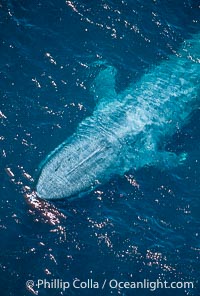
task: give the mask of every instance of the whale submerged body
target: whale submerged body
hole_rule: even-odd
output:
[[[189,116],[196,106],[197,97],[199,90],[200,64],[200,34],[195,34],[193,38],[184,42],[179,51],[146,74],[136,83],[131,85],[121,93],[115,93],[115,69],[110,66],[100,72],[94,83],[93,90],[98,101],[97,105],[92,115],[81,122],[78,127],[76,132],[50,154],[46,159],[40,173],[36,188],[38,196],[45,199],[59,199],[73,196],[90,189],[100,183],[104,183],[110,179],[111,175],[116,174],[122,175],[131,168],[137,169],[147,165],[164,165],[171,166],[179,163],[181,157],[173,153],[165,151],[163,147],[167,137],[171,136],[186,123]]]

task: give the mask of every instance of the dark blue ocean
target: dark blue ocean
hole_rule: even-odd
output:
[[[200,290],[200,153],[199,149],[200,137],[200,110],[195,110],[191,115],[189,121],[166,142],[167,149],[176,153],[187,153],[187,159],[183,164],[174,168],[161,170],[155,166],[148,166],[136,171],[131,170],[123,176],[113,176],[109,182],[100,186],[83,197],[71,201],[65,200],[49,202],[31,198],[38,176],[39,165],[51,151],[75,132],[79,123],[93,112],[96,103],[90,90],[91,85],[105,62],[117,69],[116,88],[118,92],[124,90],[130,83],[138,81],[144,74],[178,50],[183,41],[200,31],[200,2],[193,0],[110,0],[32,1],[0,0],[0,149],[1,153],[0,190],[0,296],[57,295],[97,295],[148,296],[152,295],[173,296],[200,296]],[[123,282],[179,282],[179,288],[159,288],[154,290],[149,288],[119,288],[116,283]],[[93,281],[92,287],[83,283],[83,288],[73,287],[75,278],[77,287],[82,282]],[[193,287],[180,287],[182,282],[193,282]],[[64,291],[62,282],[69,282],[69,287]],[[93,287],[94,282],[99,284],[98,288]]]

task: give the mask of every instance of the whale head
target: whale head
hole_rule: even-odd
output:
[[[52,200],[72,197],[80,193],[86,192],[101,181],[107,179],[110,173],[110,166],[116,166],[118,161],[115,148],[105,139],[98,137],[91,133],[90,141],[88,146],[88,137],[84,136],[74,137],[60,148],[55,150],[50,156],[48,156],[41,170],[39,178],[36,187],[36,191],[38,196],[43,199]]]

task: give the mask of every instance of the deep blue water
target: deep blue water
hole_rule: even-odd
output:
[[[192,114],[189,123],[176,133],[165,145],[173,152],[187,152],[188,158],[183,165],[173,169],[160,171],[157,167],[146,167],[138,171],[129,171],[124,177],[114,176],[110,182],[101,186],[84,197],[70,202],[66,200],[49,203],[31,200],[30,196],[35,187],[39,165],[46,155],[75,131],[78,124],[82,119],[91,114],[96,104],[90,91],[90,87],[103,62],[113,66],[118,70],[116,87],[119,92],[124,89],[133,81],[138,81],[142,75],[178,49],[183,41],[200,30],[200,20],[199,1],[144,0],[52,1],[34,1],[0,1],[0,111],[1,130],[0,139],[1,147],[0,204],[0,290],[1,296],[32,295],[38,291],[38,295],[159,295],[196,296],[200,295],[199,281],[200,277],[200,242],[199,237],[200,215],[200,155],[199,151],[200,133],[200,114],[198,110]],[[64,293],[59,289],[26,289],[26,280],[36,281],[45,278],[50,281],[55,278],[72,282],[76,277],[83,280],[92,279],[101,283],[105,280],[115,279],[122,281],[164,280],[169,281],[194,281],[194,289],[159,289],[154,292],[144,289],[112,289],[107,286],[103,289],[75,289],[71,287]]]

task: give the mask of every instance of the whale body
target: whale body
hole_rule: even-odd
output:
[[[116,72],[115,68],[108,66],[97,75],[92,88],[94,95],[98,101],[92,116],[86,118],[79,125],[75,133],[51,153],[46,159],[41,169],[36,188],[37,195],[44,199],[58,199],[71,197],[95,187],[100,183],[106,183],[113,174],[122,175],[130,169],[137,169],[147,165],[171,166],[178,164],[183,157],[174,153],[165,151],[166,139],[171,136],[186,123],[191,112],[196,108],[199,91],[200,63],[200,34],[195,34],[191,39],[184,41],[181,47],[177,52],[142,76],[138,82],[130,84],[122,93],[115,93],[115,78]]]

